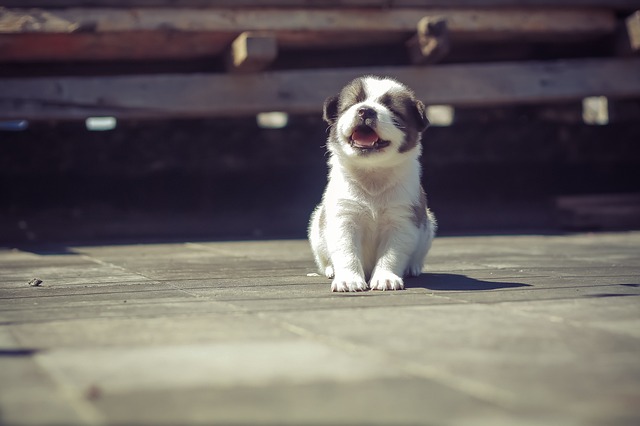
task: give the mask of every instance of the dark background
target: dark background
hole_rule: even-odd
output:
[[[83,122],[32,122],[25,132],[0,131],[0,240],[7,242],[35,242],[110,239],[154,239],[297,238],[304,237],[309,214],[320,199],[326,179],[326,127],[319,114],[311,116],[291,116],[285,129],[259,129],[254,117],[239,118],[150,121],[119,121],[114,131],[88,132]],[[573,220],[571,215],[557,207],[558,197],[573,195],[629,194],[639,191],[640,124],[632,112],[640,109],[638,102],[626,102],[617,117],[613,103],[610,125],[598,126],[581,123],[581,104],[528,107],[457,109],[455,123],[449,127],[431,127],[424,133],[423,180],[431,207],[439,218],[441,235],[466,233],[559,232],[578,230],[627,229],[638,226],[634,220]]]

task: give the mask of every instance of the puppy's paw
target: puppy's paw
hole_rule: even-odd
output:
[[[332,281],[331,288],[331,292],[350,292],[365,291],[368,287],[366,282],[362,278],[356,277],[347,278],[347,279],[337,277]]]
[[[376,271],[370,281],[370,288],[373,290],[399,290],[404,289],[403,279],[395,274],[389,271]]]
[[[332,266],[327,266],[324,273],[326,277],[330,279],[334,278],[334,271]]]

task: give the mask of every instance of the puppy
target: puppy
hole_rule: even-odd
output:
[[[311,216],[308,234],[315,260],[320,272],[332,280],[331,291],[396,290],[404,288],[403,276],[419,276],[436,231],[435,217],[428,209],[425,195],[420,182],[421,133],[429,126],[425,107],[406,86],[392,79],[367,76],[353,80],[336,96],[328,98],[324,105],[324,120],[331,126],[327,146],[330,154],[328,182],[322,200]]]

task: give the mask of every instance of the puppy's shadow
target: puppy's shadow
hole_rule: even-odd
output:
[[[422,273],[420,276],[407,279],[404,284],[408,288],[423,288],[438,291],[482,291],[523,287],[532,287],[528,284],[511,282],[495,281],[486,281],[473,278],[464,275],[439,273]]]

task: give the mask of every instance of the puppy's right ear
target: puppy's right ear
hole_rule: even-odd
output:
[[[415,103],[415,107],[414,111],[416,114],[415,116],[420,128],[420,132],[424,131],[430,126],[430,122],[427,116],[426,111],[426,107],[421,101],[417,100]]]
[[[323,118],[328,124],[333,125],[337,119],[338,111],[338,106],[339,96],[333,96],[326,99],[324,103],[323,110]]]

